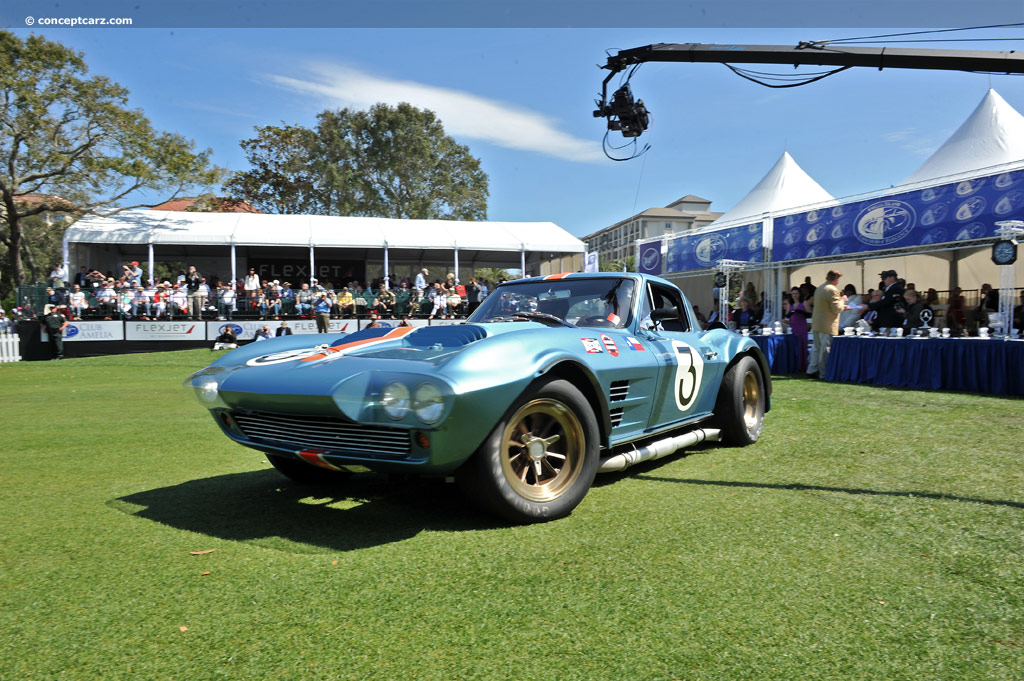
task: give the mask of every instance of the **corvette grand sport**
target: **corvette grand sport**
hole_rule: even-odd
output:
[[[476,503],[514,522],[535,522],[566,516],[583,500],[597,472],[621,470],[637,462],[662,457],[708,439],[742,446],[757,442],[770,404],[771,383],[766,361],[753,341],[722,328],[700,331],[691,307],[679,289],[658,277],[621,273],[573,273],[511,281],[498,286],[465,323],[456,325],[367,329],[340,337],[296,335],[243,346],[185,380],[229,439],[263,452],[278,471],[298,482],[326,482],[356,467],[454,478]]]

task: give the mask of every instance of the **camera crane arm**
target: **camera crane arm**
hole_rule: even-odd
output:
[[[733,63],[782,64],[851,67],[898,68],[1024,74],[1024,53],[1009,51],[954,50],[831,46],[826,42],[802,42],[796,46],[770,45],[730,45],[683,43],[661,43],[623,50],[609,56],[603,68],[610,72],[602,83],[601,97],[593,116],[608,118],[608,130],[620,130],[625,137],[637,137],[647,128],[648,114],[641,99],[634,102],[628,81],[608,99],[608,83],[618,74],[631,67],[648,62]]]

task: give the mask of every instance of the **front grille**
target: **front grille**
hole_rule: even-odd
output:
[[[610,401],[620,401],[626,399],[628,392],[629,384],[629,380],[623,380],[619,381],[612,381],[609,392]]]
[[[250,440],[285,448],[308,449],[319,449],[329,452],[347,453],[365,457],[407,457],[411,449],[410,431],[403,429],[357,424],[335,417],[309,417],[260,412],[233,413],[237,425]]]

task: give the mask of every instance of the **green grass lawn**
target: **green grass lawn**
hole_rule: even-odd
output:
[[[357,476],[340,488],[306,490],[281,478],[258,453],[229,442],[180,383],[212,358],[208,350],[0,365],[3,434],[0,455],[0,680],[404,679],[595,680],[1024,679],[1024,401],[972,395],[930,393],[779,379],[761,442],[743,450],[710,447],[602,478],[570,518],[542,525],[508,527],[467,507],[452,485]]]

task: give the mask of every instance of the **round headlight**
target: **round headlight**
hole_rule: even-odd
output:
[[[218,390],[219,386],[217,381],[211,378],[202,378],[198,384],[194,386],[196,394],[199,400],[206,404],[213,404],[217,403],[219,397]]]
[[[410,407],[410,393],[408,388],[400,382],[395,381],[385,385],[381,393],[381,406],[385,414],[390,418],[395,420],[399,420],[403,418],[409,413]]]
[[[444,410],[444,400],[441,391],[434,385],[430,383],[423,383],[416,388],[413,400],[413,409],[416,416],[419,420],[427,424],[436,423],[441,417]]]

